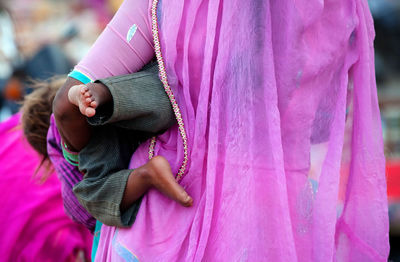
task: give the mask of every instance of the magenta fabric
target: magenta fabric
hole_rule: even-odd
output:
[[[38,177],[34,178],[34,172],[40,161],[38,154],[33,150],[23,136],[19,121],[21,114],[17,114],[8,120],[0,124],[0,139],[1,143],[0,150],[0,190],[2,194],[0,205],[0,244],[0,256],[2,261],[72,261],[78,250],[83,250],[88,258],[90,257],[92,237],[89,231],[83,226],[73,222],[64,212],[59,181],[53,173],[46,182],[42,184],[38,181],[44,170],[39,171]]]
[[[387,206],[383,146],[374,72],[373,23],[366,0],[283,0],[279,1],[165,0],[159,5],[159,16],[162,52],[165,60],[169,81],[181,108],[189,143],[189,166],[181,183],[194,199],[194,207],[184,208],[153,190],[144,196],[135,224],[129,230],[103,226],[96,261],[387,261],[389,251]],[[155,152],[168,158],[175,173],[179,169],[183,156],[182,142],[176,127],[159,136]],[[148,156],[148,143],[144,143],[133,155],[132,168],[144,164]]]

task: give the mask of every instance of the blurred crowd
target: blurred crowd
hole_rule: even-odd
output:
[[[369,0],[370,7],[374,18],[376,34],[375,45],[375,63],[379,100],[381,112],[383,132],[385,144],[385,149],[389,207],[390,229],[391,253],[391,261],[400,261],[400,48],[400,1],[396,0]]]
[[[68,74],[73,65],[83,57],[119,6],[122,1],[116,0],[87,0],[83,1],[35,0],[2,0],[0,6],[0,120],[4,120],[19,110],[19,101],[30,92],[29,81],[33,79],[38,80],[43,80],[55,75]]]

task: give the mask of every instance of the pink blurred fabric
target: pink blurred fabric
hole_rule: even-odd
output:
[[[181,183],[194,199],[194,207],[184,208],[153,190],[144,196],[136,221],[131,229],[119,229],[103,226],[96,261],[386,261],[389,253],[386,188],[382,134],[374,73],[373,22],[366,0],[282,0],[278,1],[166,0],[159,5],[159,17],[162,51],[166,64],[169,81],[181,108],[189,143],[189,166]],[[178,172],[183,156],[183,145],[175,126],[158,138],[155,153],[167,157],[174,172]],[[131,167],[136,167],[145,163],[148,157],[148,143],[144,143],[134,154]]]
[[[39,171],[38,177],[34,178],[34,172],[40,161],[38,154],[32,149],[24,137],[19,122],[21,114],[16,114],[8,120],[0,124],[0,139],[1,143],[0,150],[0,191],[2,195],[0,203],[0,226],[1,230],[0,239],[0,256],[2,261],[74,261],[78,250],[83,250],[90,260],[91,245],[93,237],[85,227],[74,222],[64,213],[61,195],[61,186],[55,174],[51,175],[45,183],[40,184],[39,179],[43,174],[43,170]]]

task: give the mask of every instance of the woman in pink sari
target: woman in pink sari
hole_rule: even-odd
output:
[[[374,37],[373,23],[366,0],[285,0],[281,1],[205,0],[182,1],[178,0],[159,1],[141,0],[148,26],[140,27],[141,36],[152,33],[156,55],[160,66],[160,76],[175,112],[179,124],[156,139],[141,145],[132,158],[131,168],[141,166],[153,155],[163,155],[168,159],[181,184],[194,199],[194,207],[186,209],[153,190],[144,196],[135,224],[129,230],[103,226],[96,261],[386,261],[389,252],[386,188],[380,119],[374,73],[373,41]],[[99,44],[95,48],[100,57],[109,56],[113,45]],[[119,13],[132,13],[126,0]],[[122,73],[110,65],[104,72],[115,74]],[[132,27],[127,26],[125,34],[129,37]],[[107,52],[98,52],[107,46]],[[124,33],[117,34],[123,40]]]

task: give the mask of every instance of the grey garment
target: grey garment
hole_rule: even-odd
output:
[[[117,126],[128,129],[156,133],[170,126],[176,121],[172,110],[170,101],[158,77],[157,71],[157,67],[153,65],[154,66],[134,74],[114,77],[95,81],[102,83],[108,87],[113,98],[112,108],[101,108],[98,114],[88,120],[90,124],[95,126],[113,123]]]
[[[127,169],[133,152],[141,142],[168,128],[176,122],[169,100],[157,75],[157,71],[154,66],[144,71],[128,75],[99,80],[108,87],[113,97],[113,105],[99,108],[94,117],[88,119],[89,123],[95,126],[90,142],[79,154],[79,169],[85,173],[83,180],[74,186],[73,190],[79,201],[96,219],[107,225],[123,227],[132,225],[140,206],[141,199],[135,202],[128,210],[121,212],[120,207],[127,181],[132,170]]]
[[[140,205],[140,200],[136,201],[132,206],[123,212],[120,211],[120,206],[129,175],[133,170],[127,169],[132,154],[138,145],[143,136],[136,132],[109,125],[98,127],[93,133],[88,145],[79,153],[79,169],[85,174],[82,180],[74,186],[73,190],[79,201],[86,210],[95,218],[106,225],[123,227],[130,226],[134,221]]]

